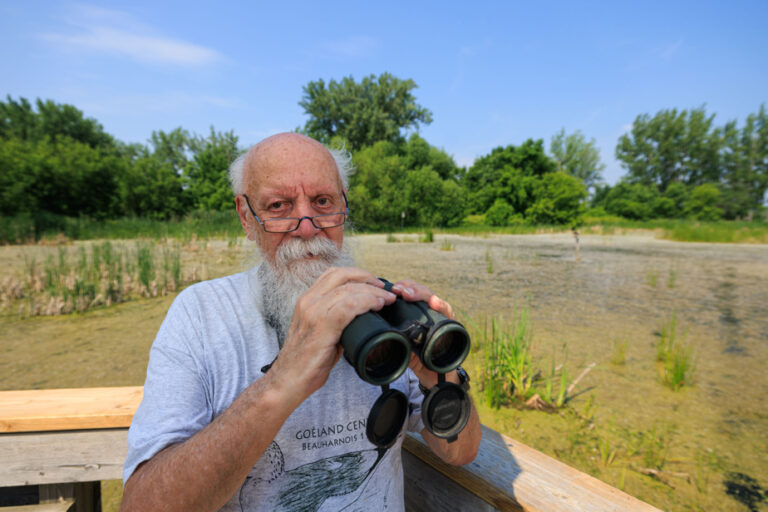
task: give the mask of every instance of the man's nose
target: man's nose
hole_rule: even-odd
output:
[[[314,226],[310,217],[316,214],[310,207],[303,207],[296,212],[296,216],[300,218],[298,228],[292,233],[296,236],[307,239],[316,236],[320,230]]]

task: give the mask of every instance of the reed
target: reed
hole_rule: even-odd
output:
[[[532,326],[527,309],[515,313],[512,322],[505,321],[500,315],[485,321],[483,326],[473,338],[479,340],[479,345],[482,352],[484,364],[480,372],[480,387],[487,405],[496,408],[513,401],[523,401],[531,396],[534,377],[531,352],[532,338]]]
[[[0,290],[0,302],[5,310],[12,302],[19,302],[18,311],[20,316],[58,315],[84,311],[99,306],[105,306],[139,297],[151,297],[168,294],[197,279],[194,272],[185,279],[182,270],[180,244],[140,242],[116,245],[109,241],[84,246],[71,250],[65,247],[59,247],[56,254],[49,253],[41,266],[34,258],[26,259],[24,274],[18,279],[7,279]]]
[[[684,341],[684,337],[678,337],[678,332],[676,315],[673,311],[672,316],[662,324],[659,330],[659,340],[657,345],[656,358],[662,383],[674,391],[679,390],[685,386],[692,386],[695,372],[694,355],[693,347]]]

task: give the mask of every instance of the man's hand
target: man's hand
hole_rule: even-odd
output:
[[[421,432],[422,436],[433,451],[446,462],[456,465],[467,464],[475,459],[481,438],[481,431],[479,418],[475,409],[472,404],[469,420],[455,442],[449,443],[445,440],[435,436],[425,429]],[[408,301],[424,301],[433,309],[441,313],[448,318],[456,319],[451,306],[436,295],[427,287],[412,280],[407,279],[399,281],[392,287],[393,291]],[[437,384],[438,380],[437,373],[425,367],[417,356],[412,352],[409,366],[424,387],[431,388]],[[446,381],[460,385],[460,380],[455,370],[446,374]]]
[[[270,373],[277,381],[277,385],[291,394],[296,406],[324,384],[331,370],[342,354],[342,348],[339,342],[342,330],[357,316],[369,311],[377,311],[396,300],[396,294],[384,290],[384,284],[372,274],[359,268],[346,267],[328,269],[297,302],[292,322],[283,347]]]

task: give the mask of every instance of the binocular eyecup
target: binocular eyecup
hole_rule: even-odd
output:
[[[422,417],[425,427],[437,437],[454,440],[467,423],[470,407],[469,397],[462,387],[445,381],[445,374],[457,368],[469,353],[470,338],[462,324],[431,309],[424,301],[410,302],[398,297],[394,303],[377,312],[368,312],[358,316],[342,331],[341,340],[344,356],[362,380],[382,387],[382,394],[372,408],[367,425],[367,438],[378,447],[388,448],[395,441],[408,414],[408,400],[403,393],[389,388],[389,384],[401,376],[408,367],[412,353],[416,354],[424,366],[438,374],[438,384],[427,393],[422,404]],[[382,279],[386,289],[391,291],[392,283]]]

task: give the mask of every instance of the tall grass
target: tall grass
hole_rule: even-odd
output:
[[[656,358],[662,383],[671,389],[676,391],[685,386],[693,385],[694,368],[693,347],[680,338],[678,334],[676,314],[674,312],[670,318],[664,321],[659,330],[659,340],[657,345]]]
[[[482,353],[484,363],[479,375],[480,387],[487,405],[497,408],[515,399],[524,400],[530,396],[534,378],[531,356],[532,334],[532,326],[528,312],[522,309],[515,314],[512,322],[506,321],[500,316],[493,316],[490,320],[486,319],[483,326],[477,330],[474,336]]]
[[[168,294],[195,279],[194,275],[183,278],[181,263],[181,247],[177,244],[150,244],[146,242],[131,244],[114,244],[108,240],[71,250],[65,247],[59,247],[56,256],[50,252],[42,265],[33,258],[25,260],[25,273],[18,279],[8,276],[0,285],[0,310],[8,308],[17,302],[20,316],[57,315],[83,311],[98,306],[107,306],[136,297],[149,297]]]

